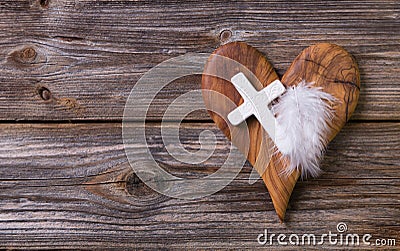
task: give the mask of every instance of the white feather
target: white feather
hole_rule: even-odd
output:
[[[288,158],[290,164],[285,171],[286,174],[290,174],[296,169],[301,171],[302,178],[310,176],[315,177],[322,173],[319,164],[328,143],[326,137],[330,131],[330,122],[334,114],[334,110],[330,107],[337,99],[330,94],[325,92],[319,87],[312,87],[313,83],[307,83],[303,81],[296,86],[292,86],[288,87],[286,92],[281,96],[277,102],[272,105],[272,109],[277,119],[275,142],[278,149],[282,154],[284,158]]]

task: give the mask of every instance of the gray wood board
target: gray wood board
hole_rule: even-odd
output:
[[[144,73],[165,60],[188,53],[210,53],[221,44],[231,41],[245,41],[265,54],[281,76],[296,56],[305,48],[314,43],[327,42],[339,44],[356,57],[360,67],[362,88],[359,103],[353,118],[357,120],[400,120],[400,56],[399,52],[400,36],[400,6],[397,1],[308,1],[286,3],[279,1],[203,1],[171,2],[145,1],[27,1],[17,0],[0,3],[0,94],[0,120],[121,120],[124,106],[131,89]],[[200,77],[187,78],[173,83],[159,93],[147,118],[158,120],[172,100],[183,93],[200,87]],[[190,115],[187,119],[210,120],[205,110]]]
[[[80,124],[0,124],[0,159],[2,163],[0,185],[1,215],[0,224],[0,242],[2,247],[37,247],[56,248],[117,247],[155,248],[165,247],[186,248],[193,247],[214,248],[223,247],[262,248],[255,239],[266,229],[271,233],[323,234],[329,231],[336,232],[336,224],[344,221],[348,226],[348,233],[372,234],[374,238],[399,238],[400,162],[400,123],[349,123],[330,145],[322,164],[325,172],[319,179],[298,182],[292,195],[285,224],[279,223],[266,189],[261,180],[252,185],[247,181],[252,167],[247,164],[233,182],[222,190],[208,197],[191,201],[168,198],[153,191],[135,177],[125,155],[119,123]],[[187,165],[170,158],[162,144],[159,125],[151,122],[146,129],[149,148],[155,159],[168,171],[178,176],[199,178],[216,171],[227,156],[229,143],[215,125],[210,123],[184,123],[181,128],[181,141],[187,149],[196,150],[199,146],[196,140],[200,132],[206,129],[212,130],[217,138],[216,153],[202,165]],[[344,248],[327,245],[329,249]]]

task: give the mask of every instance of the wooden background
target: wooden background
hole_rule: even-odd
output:
[[[257,244],[256,237],[267,229],[271,233],[313,233],[317,235],[334,231],[338,222],[346,222],[349,233],[372,234],[374,238],[397,238],[397,249],[400,244],[400,44],[400,2],[395,0],[357,1],[200,1],[167,1],[21,0],[7,1],[0,1],[0,247],[5,248],[194,248],[266,248]],[[339,44],[355,56],[360,66],[362,88],[358,106],[352,119],[330,145],[322,166],[325,172],[320,178],[298,183],[292,196],[284,225],[279,223],[264,185],[261,180],[252,185],[247,184],[251,168],[248,164],[236,179],[222,191],[206,198],[190,201],[167,198],[146,187],[133,173],[126,159],[121,136],[121,124],[124,105],[132,87],[144,73],[164,60],[191,52],[210,53],[221,44],[236,40],[244,41],[264,52],[279,74],[283,75],[293,59],[306,47],[314,43],[327,42]],[[172,83],[161,91],[148,114],[149,145],[154,157],[169,171],[177,175],[197,177],[214,172],[227,156],[227,141],[210,120],[205,111],[196,112],[187,117],[181,128],[181,140],[188,148],[195,149],[199,146],[195,141],[201,131],[207,128],[216,132],[219,147],[212,158],[203,165],[189,167],[168,157],[159,135],[159,122],[166,107],[179,95],[200,87],[200,76],[192,76]],[[345,247],[325,246],[330,249]]]

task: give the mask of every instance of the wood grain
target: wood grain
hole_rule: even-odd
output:
[[[212,248],[266,248],[257,244],[256,237],[266,229],[271,233],[314,233],[318,235],[336,230],[336,224],[342,221],[348,225],[349,233],[371,233],[374,238],[400,238],[399,211],[400,178],[398,170],[400,157],[400,123],[349,123],[330,145],[322,166],[325,172],[319,179],[297,182],[287,215],[287,224],[278,224],[270,198],[261,179],[253,185],[247,184],[251,166],[246,165],[236,179],[220,192],[206,198],[190,201],[166,198],[150,190],[134,176],[124,153],[121,136],[121,125],[117,123],[102,124],[0,124],[0,158],[1,162],[0,197],[1,204],[0,219],[0,246],[4,248],[96,248]],[[181,125],[181,141],[189,149],[198,149],[198,144],[193,141],[204,129],[212,130],[217,138],[217,149],[211,160],[199,166],[189,166],[176,161],[161,147],[160,128],[158,124],[149,123],[147,127],[148,141],[153,156],[170,172],[183,177],[198,177],[212,173],[221,166],[228,153],[227,140],[214,124],[185,123]],[[325,246],[329,249],[343,249],[343,247]],[[290,250],[290,247],[280,246],[282,250]]]
[[[0,6],[0,45],[0,119],[9,121],[22,120],[121,120],[124,105],[131,89],[139,78],[147,71],[164,60],[191,52],[211,52],[220,45],[230,41],[245,41],[258,49],[268,57],[279,75],[283,75],[295,57],[305,48],[312,44],[324,42],[339,44],[355,56],[360,66],[362,88],[360,94],[360,101],[353,118],[357,120],[398,120],[400,107],[400,59],[399,55],[400,33],[400,7],[396,1],[302,1],[289,4],[282,1],[248,1],[228,2],[224,1],[182,2],[171,1],[162,3],[150,1],[95,1],[51,0],[43,7],[38,0],[4,1]],[[179,95],[200,87],[200,77],[195,77],[182,81],[177,81],[161,92],[149,114],[149,119],[160,119],[168,104]],[[206,112],[199,112],[187,119],[210,120]],[[43,98],[39,91],[44,86],[52,95]]]

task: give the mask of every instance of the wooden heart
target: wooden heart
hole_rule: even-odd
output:
[[[349,119],[357,104],[360,87],[360,80],[358,67],[353,57],[340,46],[326,43],[309,46],[296,58],[280,81],[286,86],[296,85],[302,81],[313,82],[313,86],[322,87],[323,91],[332,94],[338,101],[331,108],[336,112],[331,125],[331,133],[325,136],[328,142],[332,140]],[[249,148],[246,155],[248,160],[258,172],[262,178],[269,192],[278,217],[283,222],[291,193],[300,175],[300,171],[294,171],[289,176],[281,174],[289,163],[281,160],[281,154],[278,150],[274,152],[271,158],[264,158],[271,151],[265,143],[265,131],[253,116],[246,120],[249,131]],[[205,66],[205,73],[223,70],[228,73],[231,77],[247,68],[252,74],[244,74],[258,91],[279,78],[272,66],[259,51],[243,42],[232,42],[218,48],[212,53]],[[230,130],[232,126],[224,115],[218,115],[210,110],[214,105],[220,101],[204,90],[211,90],[222,94],[229,98],[238,106],[243,103],[243,99],[232,84],[229,81],[203,73],[202,79],[203,99],[212,119],[228,138],[237,144],[232,138]],[[230,69],[219,59],[220,55],[238,62],[241,66]],[[229,110],[221,114],[229,114]]]

